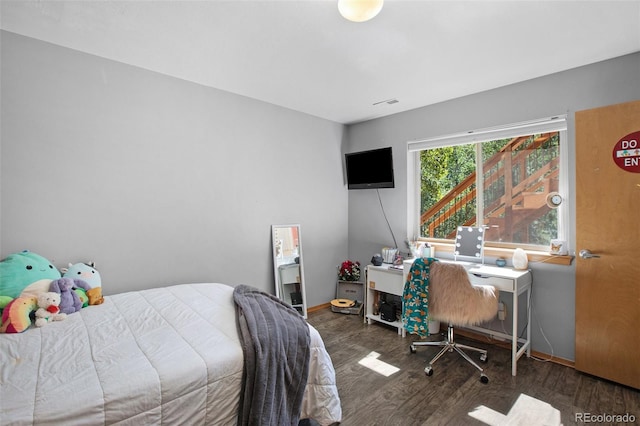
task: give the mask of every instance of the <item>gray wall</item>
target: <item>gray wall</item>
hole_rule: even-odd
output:
[[[243,283],[274,292],[270,224],[301,223],[309,307],[325,303],[335,297],[336,266],[347,255],[347,191],[342,178],[343,125],[264,103],[10,33],[1,32],[1,161],[0,256],[27,249],[45,256],[60,268],[70,262],[96,260],[106,294],[185,282],[221,282],[234,285]]]
[[[575,250],[575,154],[574,115],[575,111],[640,99],[640,52],[611,60],[571,70],[387,117],[353,125],[348,128],[349,152],[385,146],[393,146],[396,188],[379,190],[385,209],[399,245],[404,249],[403,239],[408,236],[407,221],[407,141],[421,139],[552,116],[558,114],[567,114],[568,126],[570,179],[569,194],[571,226],[569,242]],[[532,337],[534,350],[574,361],[575,266],[559,266],[537,263],[530,263],[534,280]],[[384,220],[375,190],[349,191],[349,258],[366,261],[383,246],[392,244],[393,240]]]
[[[26,248],[43,255],[60,267],[72,262],[95,260],[102,274],[105,294],[184,282],[222,282],[234,285],[244,283],[273,292],[270,238],[271,223],[301,223],[309,307],[324,303],[334,298],[336,265],[346,257],[366,263],[382,246],[394,244],[374,190],[346,191],[343,176],[342,153],[393,145],[396,188],[380,190],[386,212],[400,246],[407,234],[406,142],[413,140],[567,113],[571,176],[569,200],[574,205],[574,111],[640,99],[640,53],[348,127],[345,135],[344,126],[275,106],[1,31],[0,257]],[[534,280],[533,349],[574,360],[574,267],[532,264]],[[570,244],[575,248],[575,227],[571,227]]]

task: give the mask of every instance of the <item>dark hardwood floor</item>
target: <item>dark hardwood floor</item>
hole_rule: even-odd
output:
[[[336,313],[327,308],[311,312],[307,319],[320,333],[335,366],[339,393],[341,398],[343,414],[342,425],[485,425],[467,414],[481,405],[506,416],[520,395],[524,394],[550,404],[560,412],[562,425],[584,424],[578,416],[617,415],[628,414],[627,419],[636,418],[634,424],[640,424],[640,391],[583,374],[570,367],[523,357],[519,360],[517,377],[511,375],[510,351],[490,344],[461,338],[460,342],[488,349],[489,357],[487,364],[481,364],[489,378],[489,384],[481,384],[479,372],[456,353],[448,353],[435,363],[433,376],[427,377],[424,372],[427,361],[436,354],[437,348],[419,347],[416,354],[410,354],[409,345],[417,336],[408,335],[403,339],[394,329],[381,324],[364,324],[361,316]],[[379,360],[399,368],[397,372],[387,378],[357,362],[374,351],[380,354]],[[609,420],[598,424],[620,424]],[[472,359],[478,359],[474,352]]]

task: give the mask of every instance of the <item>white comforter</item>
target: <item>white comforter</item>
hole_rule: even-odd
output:
[[[64,321],[51,323],[41,328],[32,328],[20,334],[0,334],[0,425],[21,424],[129,424],[133,425],[180,424],[235,425],[237,417],[243,367],[243,356],[237,331],[232,287],[221,284],[186,284],[108,296],[102,305],[88,307],[68,316]],[[312,346],[309,378],[300,418],[313,418],[323,426],[341,420],[340,402],[335,384],[335,371],[317,330],[310,326]]]

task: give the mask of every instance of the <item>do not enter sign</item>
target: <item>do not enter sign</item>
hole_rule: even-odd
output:
[[[640,131],[636,131],[624,137],[617,142],[613,150],[613,160],[620,168],[628,172],[640,173]]]

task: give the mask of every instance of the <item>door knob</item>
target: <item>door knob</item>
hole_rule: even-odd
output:
[[[590,250],[586,249],[582,249],[581,251],[580,249],[579,255],[582,259],[599,258],[601,256],[592,254]]]

